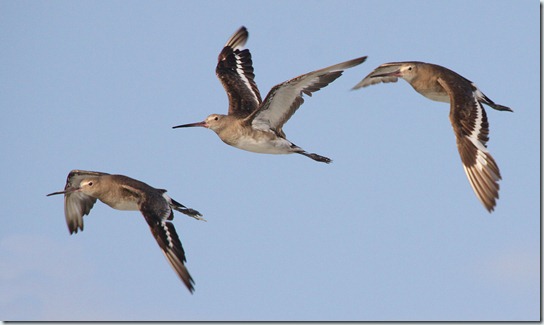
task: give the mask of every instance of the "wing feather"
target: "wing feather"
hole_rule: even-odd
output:
[[[393,83],[398,81],[399,77],[392,75],[386,75],[388,74],[397,71],[402,63],[396,62],[386,63],[381,65],[374,70],[370,73],[361,81],[352,88],[353,90],[372,85],[380,83]]]
[[[438,81],[449,94],[451,103],[450,118],[456,138],[458,148],[463,166],[472,187],[476,195],[489,212],[493,211],[499,196],[499,181],[501,177],[499,169],[495,161],[488,151],[486,145],[489,138],[489,125],[486,113],[475,93],[468,83],[458,83],[450,82],[438,77]]]
[[[227,42],[219,55],[216,70],[216,74],[223,86],[228,96],[229,102],[229,106],[228,115],[234,115],[247,116],[259,106],[261,102],[261,96],[257,86],[254,80],[254,72],[250,51],[241,47],[247,42],[248,34],[246,27],[242,27],[236,32],[235,32]]]
[[[282,127],[292,116],[304,101],[303,94],[310,96],[315,92],[325,87],[342,75],[343,70],[353,67],[365,61],[367,57],[361,57],[302,75],[289,80],[273,87],[266,97],[262,105],[252,116],[248,117],[252,122],[254,128],[267,130],[271,128],[283,135]]]
[[[89,214],[97,199],[93,197],[80,192],[69,192],[64,195],[64,209],[66,221],[70,234],[76,233],[80,230],[83,231],[84,225],[83,216]],[[108,175],[107,173],[79,170],[72,170],[68,175],[64,191],[68,191],[72,189],[78,188],[83,179],[90,176],[99,176]]]
[[[163,253],[172,267],[191,293],[194,291],[194,282],[185,265],[186,259],[185,253],[181,242],[174,226],[169,220],[173,220],[173,212],[166,200],[162,197],[162,193],[158,192],[156,196],[148,197],[141,205],[141,211],[149,226],[152,233]]]

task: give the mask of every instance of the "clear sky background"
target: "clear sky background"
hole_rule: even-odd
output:
[[[540,316],[540,6],[538,1],[501,0],[417,1],[333,1],[0,1],[0,124],[2,226],[0,230],[0,320],[538,320]],[[299,155],[269,155],[250,153],[225,145],[210,129],[171,129],[175,125],[203,120],[209,113],[226,113],[227,97],[215,74],[217,55],[229,37],[242,25],[247,26],[257,83],[264,98],[271,87],[292,77],[366,54],[368,59],[307,100],[284,128],[289,139],[306,150],[333,158],[330,166]],[[424,98],[403,81],[350,91],[353,86],[382,62],[417,60],[444,65],[473,81],[495,102],[513,108],[514,113],[496,111],[486,107],[490,125],[489,149],[499,165],[503,177],[497,209],[490,215],[476,198],[463,171],[449,119],[449,105]],[[65,225],[62,196],[46,197],[47,193],[62,190],[71,168],[123,174],[167,190],[173,198],[203,213],[208,222],[201,222],[177,213],[174,222],[183,243],[196,290],[192,296],[166,261],[139,212],[116,211],[99,202],[85,219],[85,231],[70,236]]]

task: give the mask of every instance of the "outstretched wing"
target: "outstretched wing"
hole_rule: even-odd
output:
[[[449,94],[451,106],[450,111],[450,118],[456,138],[458,148],[465,171],[472,187],[478,198],[489,212],[493,211],[498,198],[499,186],[498,182],[501,178],[499,169],[495,161],[486,148],[486,144],[489,139],[489,125],[485,111],[477,96],[476,92],[466,83],[452,83],[438,77],[438,82]]]
[[[192,294],[194,290],[194,282],[185,265],[186,260],[185,253],[178,235],[173,224],[169,220],[173,219],[173,213],[170,207],[166,201],[155,198],[149,198],[145,201],[141,203],[140,209],[149,226],[152,233],[162,251],[170,264]]]
[[[216,69],[216,73],[228,95],[229,103],[228,115],[233,115],[246,116],[258,108],[262,100],[257,86],[254,80],[254,71],[252,65],[251,55],[248,49],[241,49],[248,39],[248,33],[246,28],[242,26],[237,32],[235,32],[227,42],[219,55]]]
[[[365,61],[367,57],[361,57],[302,75],[277,85],[273,87],[266,97],[260,109],[247,119],[252,119],[252,124],[254,128],[268,130],[270,127],[283,136],[282,126],[286,123],[301,105],[304,101],[303,94],[310,96],[315,92],[323,88],[341,76],[343,70],[353,67]]]
[[[76,233],[80,230],[83,230],[84,223],[83,222],[83,216],[89,214],[97,199],[81,192],[73,191],[79,187],[79,185],[84,178],[91,176],[99,176],[108,175],[107,173],[79,170],[72,170],[68,175],[64,191],[51,193],[47,195],[64,194],[64,211],[67,224],[70,234]]]
[[[372,85],[379,83],[386,83],[397,82],[399,77],[391,74],[399,70],[399,69],[403,62],[392,62],[390,63],[386,63],[381,65],[374,70],[370,73],[361,81],[352,88],[353,90]]]

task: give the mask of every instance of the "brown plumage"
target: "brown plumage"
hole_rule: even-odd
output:
[[[72,170],[68,175],[64,191],[54,192],[46,196],[64,194],[64,208],[66,220],[70,234],[83,230],[83,216],[89,214],[97,199],[115,209],[122,210],[139,210],[146,220],[155,239],[169,262],[191,293],[194,291],[194,282],[185,265],[186,260],[185,253],[174,226],[170,221],[174,218],[172,208],[198,220],[204,220],[198,211],[188,208],[166,195],[166,190],[155,188],[135,179],[122,175],[111,175],[106,173],[80,170]]]
[[[498,182],[501,178],[499,168],[487,149],[487,142],[489,138],[489,125],[486,113],[482,104],[486,104],[494,109],[502,111],[513,111],[508,107],[496,104],[480,91],[475,84],[453,71],[438,65],[415,61],[386,63],[379,66],[353,88],[356,89],[382,82],[395,82],[400,78],[404,79],[419,93],[432,100],[450,103],[450,120],[456,137],[457,145],[465,172],[474,191],[478,198],[489,212],[493,211],[499,196],[499,186]]]
[[[304,102],[303,94],[310,96],[315,92],[323,88],[341,76],[343,70],[353,67],[365,61],[366,57],[358,58],[299,76],[274,86],[263,101],[254,79],[254,73],[250,51],[241,47],[247,42],[248,34],[246,27],[241,27],[226,43],[219,55],[216,70],[216,74],[224,87],[228,97],[229,103],[228,115],[216,114],[209,115],[204,121],[176,126],[173,128],[192,127],[200,126],[211,129],[219,136],[222,141],[237,148],[257,153],[282,154],[298,153],[320,162],[330,163],[332,159],[312,153],[308,153],[288,140],[283,130],[283,126]]]

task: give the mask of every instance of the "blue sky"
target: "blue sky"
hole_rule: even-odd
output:
[[[157,1],[0,1],[1,68],[0,105],[2,112],[0,174],[3,222],[0,232],[0,320],[539,320],[540,314],[540,79],[539,2],[518,0],[478,1],[341,1]],[[247,152],[224,145],[213,132],[203,129],[171,129],[174,125],[200,121],[211,113],[226,113],[227,97],[215,74],[216,57],[228,38],[242,25],[247,26],[257,83],[263,96],[276,84],[307,72],[367,54],[368,59],[307,100],[283,129],[290,140],[305,149],[334,159],[329,166],[298,155],[266,155]],[[476,198],[463,171],[448,117],[450,105],[425,99],[403,81],[350,91],[353,86],[382,62],[417,60],[443,65],[474,81],[494,102],[514,108],[514,114],[486,108],[490,125],[489,149],[500,168],[503,177],[497,209],[490,215]],[[187,254],[187,266],[196,282],[194,296],[189,293],[165,260],[139,212],[116,211],[99,202],[85,219],[85,231],[70,237],[64,219],[62,198],[44,196],[62,188],[71,168],[129,175],[167,191],[175,199],[203,213],[206,224],[177,213],[174,222]]]

